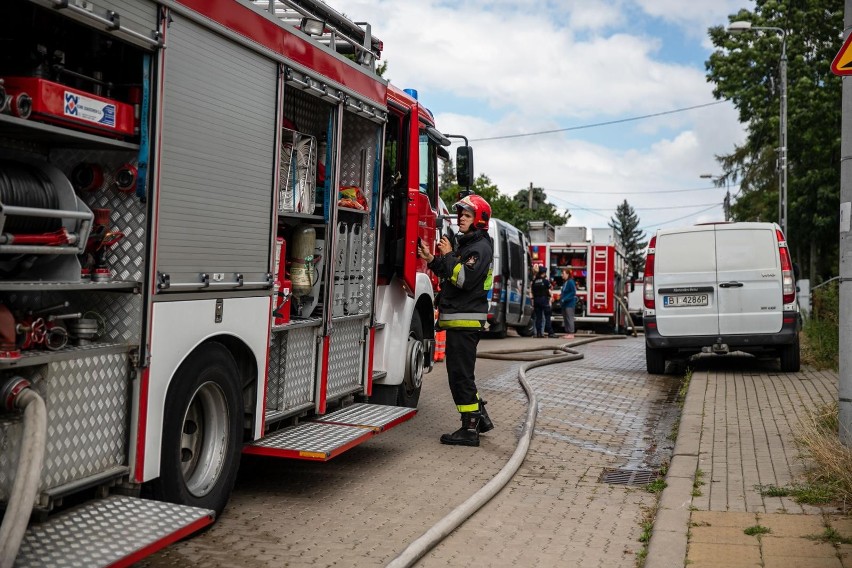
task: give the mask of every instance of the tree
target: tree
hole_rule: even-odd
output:
[[[546,202],[546,196],[541,188],[534,188],[535,207],[529,210],[526,194],[518,197],[524,190],[514,197],[509,197],[500,193],[499,189],[486,174],[481,174],[475,179],[471,188],[475,193],[483,197],[491,205],[493,217],[507,222],[525,232],[529,231],[528,222],[532,220],[542,220],[547,221],[554,225],[563,225],[571,215],[558,213],[555,206]],[[443,183],[451,178],[442,174],[440,195],[449,208],[458,200],[458,194],[461,189],[455,181],[455,175],[451,176],[453,182]]]
[[[633,274],[643,272],[645,259],[643,252],[648,243],[644,239],[644,232],[638,229],[639,219],[634,210],[625,199],[622,204],[618,205],[615,215],[611,220],[608,225],[615,230],[618,237],[624,247],[629,270]]]
[[[843,4],[838,0],[756,0],[754,12],[743,9],[730,17],[730,21],[746,20],[754,26],[777,27],[787,31],[786,48],[788,59],[788,221],[794,258],[809,268],[804,272],[812,279],[834,275],[838,261],[838,241],[836,235],[838,225],[841,104],[841,80],[830,73],[830,65],[841,44],[839,30],[843,29]],[[732,219],[774,221],[778,218],[778,169],[781,35],[772,31],[753,31],[734,35],[720,26],[709,29],[710,38],[717,49],[706,63],[708,80],[715,84],[714,97],[730,99],[739,111],[740,120],[747,125],[747,139],[729,154],[718,157],[728,180],[740,182],[740,191],[731,207]]]

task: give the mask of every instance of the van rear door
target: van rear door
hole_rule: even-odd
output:
[[[656,319],[659,332],[662,336],[693,336],[718,335],[719,331],[716,291],[716,244],[713,225],[692,227],[681,230],[675,229],[659,231],[657,235],[654,278]]]
[[[782,277],[776,236],[771,226],[764,224],[717,225],[716,236],[719,324],[721,334],[761,334],[779,332],[782,326],[783,312]]]

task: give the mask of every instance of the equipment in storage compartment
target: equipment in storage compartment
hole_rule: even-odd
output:
[[[135,129],[137,108],[123,108],[133,123],[119,135],[37,115],[39,100],[35,100],[30,118],[0,115],[0,175],[4,189],[0,255],[0,305],[6,314],[1,325],[11,326],[18,353],[0,353],[0,383],[13,376],[26,377],[47,405],[47,445],[40,487],[39,508],[50,509],[62,496],[128,475],[131,380],[136,372],[132,362],[141,342],[143,302],[139,292],[145,269],[147,234],[146,204],[136,196],[135,171],[142,156]],[[98,30],[89,16],[69,17],[70,11],[44,9],[28,1],[4,2],[4,15],[0,22],[0,78],[17,78],[5,82],[9,89],[54,89],[129,103],[142,84],[144,50],[124,42],[116,35]],[[0,419],[0,446],[10,451],[0,451],[0,501],[6,501],[17,461],[21,424],[19,415],[11,414]],[[151,8],[147,29],[156,29],[156,6],[142,1],[126,4],[138,9]]]
[[[90,9],[81,11],[76,5],[50,10],[22,0],[15,0],[4,3],[3,17],[0,21],[0,38],[5,46],[0,52],[0,80],[10,103],[6,112],[21,120],[46,122],[67,128],[122,139],[132,139],[138,136],[142,93],[142,50],[117,38],[131,38],[150,50],[156,46],[157,11],[154,3],[144,1],[132,2],[114,1],[113,26],[107,32],[103,23],[94,17],[108,13],[102,3],[86,2]],[[135,17],[121,20],[121,10]],[[126,28],[130,21],[134,29]]]

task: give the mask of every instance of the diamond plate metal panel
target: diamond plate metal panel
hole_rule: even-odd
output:
[[[319,328],[307,327],[273,333],[269,365],[269,380],[267,386],[266,412],[278,412],[297,407],[313,401],[315,392],[316,356],[316,335]]]
[[[56,150],[51,153],[51,161],[69,177],[74,168],[81,163],[91,163],[100,165],[103,171],[104,179],[102,186],[97,190],[77,193],[90,209],[102,208],[111,209],[110,229],[121,231],[125,236],[111,248],[107,254],[107,260],[113,274],[113,279],[122,280],[141,281],[143,277],[146,239],[146,227],[145,204],[140,202],[134,193],[123,193],[114,188],[115,172],[124,164],[130,164],[136,167],[137,157],[133,152],[82,150]]]
[[[35,390],[44,398],[47,409],[47,443],[40,490],[46,490],[89,477],[127,463],[126,458],[128,431],[130,370],[126,353],[112,353],[53,362],[40,368],[29,377]],[[5,419],[0,424],[0,445],[4,449],[0,463],[0,502],[8,499],[16,465],[20,442],[19,423]]]
[[[108,566],[147,546],[158,542],[192,525],[200,529],[208,518],[212,522],[212,511],[157,501],[145,500],[122,496],[112,496],[63,513],[44,523],[31,526],[24,537],[15,566],[54,568]]]
[[[333,330],[330,341],[327,392],[327,397],[330,399],[348,392],[362,384],[363,362],[363,357],[365,349],[365,328],[368,320],[360,318],[333,322]]]
[[[343,425],[308,422],[294,427],[285,429],[268,436],[251,444],[253,446],[264,448],[305,452],[329,453],[366,435],[370,435],[371,431],[361,428]]]
[[[388,425],[415,414],[417,410],[413,408],[372,404],[358,403],[332,413],[323,416],[317,420],[324,423],[343,424],[371,428],[381,432]]]
[[[354,185],[360,187],[368,204],[372,204],[372,195],[375,166],[377,141],[379,141],[380,125],[347,111],[344,113],[343,126],[341,161],[341,178],[340,182],[342,186]]]

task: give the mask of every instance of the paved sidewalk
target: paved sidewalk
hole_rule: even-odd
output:
[[[790,498],[762,496],[759,488],[767,486],[784,487],[801,480],[804,466],[793,438],[800,421],[807,411],[837,401],[837,373],[804,369],[798,373],[787,374],[776,371],[771,364],[743,356],[733,357],[722,365],[697,362],[686,397],[671,465],[666,478],[667,487],[662,494],[645,564],[645,568],[733,568],[752,567],[775,568],[852,568],[852,545],[838,547],[807,537],[822,534],[831,527],[844,537],[852,539],[852,520],[842,516],[832,509],[800,505]],[[759,537],[746,535],[745,529],[759,525],[772,531]]]

